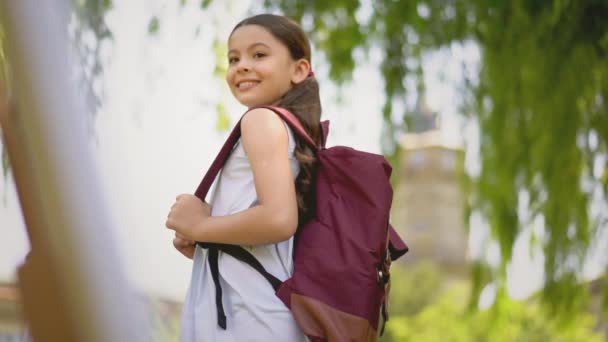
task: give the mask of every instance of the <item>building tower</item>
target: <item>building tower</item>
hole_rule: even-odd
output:
[[[447,144],[441,135],[437,113],[430,110],[423,92],[417,101],[416,110],[409,118],[408,131],[400,142],[402,151],[399,161],[398,173],[394,175],[398,177],[392,212],[392,221],[410,247],[410,252],[405,259],[406,263],[428,260],[437,263],[443,271],[456,276],[462,276],[466,271],[467,234],[464,225],[464,198],[460,184],[463,167],[464,154],[461,147]]]

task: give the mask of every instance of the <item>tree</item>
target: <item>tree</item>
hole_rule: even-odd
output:
[[[490,309],[475,311],[466,311],[466,303],[461,299],[466,296],[466,290],[460,286],[456,286],[445,293],[434,303],[426,307],[418,313],[410,316],[403,315],[391,317],[387,325],[384,341],[460,341],[464,342],[477,341],[593,341],[600,342],[604,340],[601,334],[593,331],[595,319],[590,313],[578,313],[572,322],[565,325],[542,310],[535,304],[525,303],[509,300],[501,305],[501,312]]]
[[[438,265],[427,261],[406,266],[396,263],[391,271],[391,281],[394,285],[389,294],[389,305],[390,317],[385,328],[385,334],[380,341],[467,341],[603,341],[601,332],[593,332],[598,319],[586,310],[577,311],[569,322],[564,322],[541,308],[535,298],[519,301],[508,299],[503,300],[500,305],[488,309],[468,310],[467,305],[470,282],[463,280],[448,281],[442,274]]]
[[[5,35],[3,27],[0,21],[0,85],[4,85],[8,84],[8,70],[9,70],[7,58],[4,47],[5,43]],[[0,149],[0,156],[2,167],[2,173],[4,178],[6,178],[8,174],[9,168],[9,164],[8,155],[6,151],[6,147],[2,143],[2,149]]]
[[[497,281],[500,293],[505,293],[506,266],[511,260],[514,243],[520,232],[537,219],[544,220],[544,234],[533,239],[533,244],[542,246],[545,258],[545,275],[544,302],[561,313],[571,312],[572,307],[582,303],[580,296],[583,292],[579,271],[592,242],[607,223],[606,217],[590,208],[592,203],[606,209],[608,194],[608,168],[606,164],[608,143],[608,0],[583,0],[543,1],[527,0],[505,1],[459,0],[377,1],[369,2],[350,0],[327,1],[267,0],[266,5],[304,23],[316,45],[324,52],[330,65],[330,76],[338,82],[348,80],[355,66],[354,51],[378,47],[384,54],[381,70],[384,80],[386,98],[383,115],[388,136],[394,139],[384,152],[394,153],[397,148],[396,134],[407,119],[407,112],[395,113],[393,104],[404,98],[406,77],[416,76],[419,88],[423,88],[421,61],[424,52],[467,41],[474,41],[481,50],[480,74],[468,80],[462,95],[465,100],[463,112],[480,126],[481,171],[479,175],[469,175],[467,186],[467,213],[478,212],[488,221],[493,236],[500,244],[501,264],[497,270],[486,267],[477,267],[474,299],[485,282]],[[518,214],[518,207],[525,198],[529,213],[524,217]]]

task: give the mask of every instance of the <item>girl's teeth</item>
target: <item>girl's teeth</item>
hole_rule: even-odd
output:
[[[256,82],[244,82],[239,84],[239,88],[244,88],[253,86],[257,84]]]

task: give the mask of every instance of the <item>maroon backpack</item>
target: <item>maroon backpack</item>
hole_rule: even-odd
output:
[[[312,341],[377,341],[380,315],[384,317],[381,332],[388,318],[386,305],[390,275],[389,271],[390,263],[407,252],[408,248],[389,223],[389,216],[392,200],[392,190],[390,182],[391,167],[383,156],[356,150],[349,147],[340,146],[325,148],[329,122],[322,122],[322,146],[318,147],[291,113],[282,108],[266,106],[281,117],[297,135],[304,139],[316,152],[319,164],[316,186],[316,217],[298,228],[294,257],[294,272],[292,277],[283,282],[268,273],[258,261],[247,251],[239,246],[233,245],[199,242],[200,247],[209,249],[208,259],[216,290],[216,305],[218,312],[218,324],[226,330],[226,319],[223,308],[218,273],[217,255],[220,250],[252,266],[264,276],[274,288],[278,297],[289,307],[298,325]],[[240,121],[230,135],[194,195],[204,201],[210,187],[240,136]]]

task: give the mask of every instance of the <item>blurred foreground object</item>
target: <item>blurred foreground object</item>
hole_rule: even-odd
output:
[[[129,288],[109,230],[111,224],[89,148],[85,121],[70,82],[71,68],[69,62],[66,26],[60,19],[61,6],[49,2],[23,1],[0,1],[0,19],[6,31],[6,45],[11,67],[12,93],[15,101],[8,102],[5,88],[0,88],[0,116],[4,142],[8,152],[32,249],[25,263],[18,271],[19,284],[25,317],[35,341],[140,341],[145,339],[145,331],[134,293]]]
[[[9,284],[0,283],[0,341],[18,341],[19,337],[23,335],[25,329],[23,320],[21,318],[22,314],[20,311],[18,291],[14,287]]]

